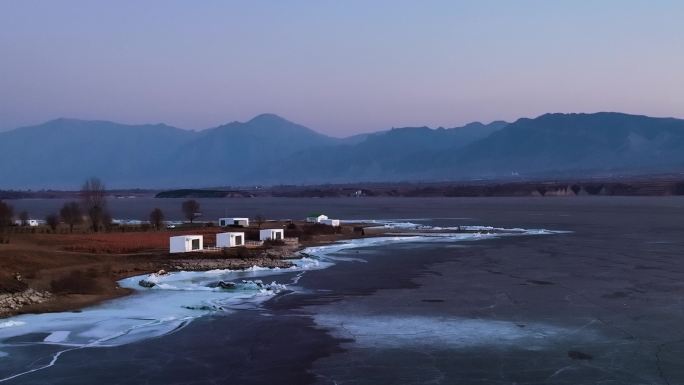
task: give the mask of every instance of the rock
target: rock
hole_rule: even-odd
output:
[[[234,282],[232,282],[228,281],[228,282],[223,281],[219,281],[217,282],[213,282],[208,284],[207,286],[212,288],[231,289],[235,289],[236,285]]]
[[[219,306],[211,305],[202,305],[198,306],[181,306],[184,308],[191,310],[212,311],[217,311],[224,310],[223,307]]]
[[[147,288],[151,288],[155,286],[157,285],[153,282],[151,282],[143,279],[138,282],[139,286]]]
[[[236,285],[234,282],[229,282],[219,281],[218,286],[219,287],[223,289],[234,289]]]
[[[9,294],[4,294],[0,295],[0,314],[5,314],[28,305],[40,303],[47,301],[51,296],[51,292],[40,292],[30,288],[20,292]]]

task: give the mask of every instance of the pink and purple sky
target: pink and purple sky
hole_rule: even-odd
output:
[[[545,1],[541,0],[405,1],[395,0],[359,1],[192,1],[0,0],[0,130],[34,124],[59,117],[109,120],[126,123],[164,123],[190,129],[206,128],[235,120],[247,120],[260,113],[272,112],[332,136],[342,136],[400,126],[421,125],[453,127],[472,121],[508,120],[550,112],[617,111],[658,116],[684,117],[684,1],[610,0]]]

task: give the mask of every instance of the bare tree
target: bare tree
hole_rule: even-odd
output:
[[[14,216],[14,212],[13,207],[0,200],[0,230],[3,230],[11,225]]]
[[[29,215],[27,211],[21,211],[19,215],[19,219],[21,223],[21,226],[28,226],[29,222]]]
[[[56,231],[57,228],[60,222],[60,219],[58,215],[54,214],[50,214],[46,216],[45,220],[47,224],[53,232]]]
[[[260,215],[256,215],[255,220],[255,221],[257,224],[259,229],[260,229],[265,221],[265,219],[262,215],[258,214]]]
[[[107,211],[105,211],[102,216],[102,224],[106,231],[111,231],[114,223],[111,214]]]
[[[197,201],[193,200],[187,200],[182,203],[182,210],[184,214],[186,219],[188,219],[192,224],[196,215],[199,213],[200,209],[200,205]]]
[[[163,223],[164,219],[164,215],[161,209],[159,208],[154,208],[150,214],[150,223],[156,230],[160,229]]]
[[[94,232],[97,232],[103,223],[104,218],[107,213],[106,206],[106,192],[104,184],[97,177],[92,177],[85,182],[81,189],[81,198],[84,210],[90,219],[92,228]]]
[[[73,232],[73,226],[83,223],[83,214],[80,207],[77,202],[69,202],[64,204],[60,211],[60,215],[62,219],[65,223],[69,225],[70,232]]]

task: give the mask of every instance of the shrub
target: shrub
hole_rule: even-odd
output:
[[[242,246],[235,248],[235,254],[237,258],[244,259],[249,258],[250,254],[248,249],[246,247]]]
[[[266,248],[278,246],[284,246],[285,244],[286,243],[282,240],[278,240],[268,239],[263,241],[263,246]]]
[[[676,184],[673,189],[673,194],[676,195],[684,195],[684,182],[680,182]]]
[[[95,278],[96,274],[94,270],[90,271],[86,274],[80,270],[74,270],[66,276],[55,280],[51,281],[51,289],[54,293],[73,294],[87,294],[96,293],[98,290],[97,282]]]
[[[17,280],[16,278],[8,274],[7,275],[3,274],[0,278],[0,294],[9,294],[21,292],[29,288],[25,282]]]
[[[314,224],[308,225],[304,227],[303,232],[305,234],[313,235],[322,234],[336,234],[336,228],[328,225],[317,223]]]

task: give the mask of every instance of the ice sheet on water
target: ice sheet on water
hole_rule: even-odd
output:
[[[462,231],[494,231],[513,235],[517,234],[534,235],[556,234],[567,233],[567,231],[562,231],[542,229],[507,228],[482,225],[465,225],[454,227],[443,227],[433,226],[412,222],[413,221],[429,221],[429,218],[422,218],[418,219],[377,219],[355,220],[340,220],[344,223],[354,223],[377,224],[379,228],[402,230],[406,231],[411,230],[430,230],[441,231],[445,230]],[[456,219],[470,219],[468,218],[453,218]]]
[[[315,321],[320,327],[330,330],[334,336],[341,338],[352,338],[355,346],[366,348],[371,347],[392,348],[412,346],[440,349],[450,349],[484,345],[493,345],[500,346],[515,345],[530,349],[535,349],[557,338],[568,338],[577,331],[554,326],[537,323],[523,325],[507,321],[450,317],[411,316],[403,315],[360,315],[338,314],[320,314],[314,316]]]
[[[426,218],[427,219],[370,219],[348,220],[340,220],[341,223],[356,223],[373,224],[378,225],[375,227],[380,227],[396,229],[411,229],[424,228],[428,228],[431,226],[428,226],[412,222],[412,220],[430,220]]]

